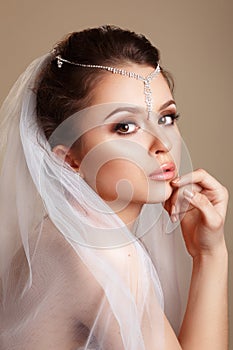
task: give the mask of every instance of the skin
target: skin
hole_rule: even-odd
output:
[[[153,162],[154,166],[169,161],[179,162],[179,133],[176,125],[166,126],[160,129],[160,135],[152,127],[157,128],[156,119],[150,125],[150,129],[140,130],[130,136],[121,136],[109,133],[108,125],[101,125],[83,134],[82,139],[82,147],[68,150],[63,145],[57,146],[54,150],[58,155],[65,158],[75,170],[80,172],[84,178],[101,196],[105,200],[114,207],[116,200],[120,203],[116,212],[126,224],[132,223],[139,213],[144,203],[152,203],[162,202],[174,221],[182,216],[181,228],[188,252],[193,257],[193,269],[187,308],[178,340],[165,316],[165,339],[164,350],[186,349],[191,350],[227,350],[227,252],[224,237],[224,226],[228,197],[227,190],[214,178],[201,168],[179,178],[175,176],[173,180],[160,182],[148,179],[149,170],[148,163]],[[100,88],[95,88],[93,104],[112,103],[128,103],[146,108],[143,91],[143,82],[116,75],[109,74],[104,77]],[[151,83],[153,102],[153,110],[156,116],[163,104],[172,99],[171,93],[161,73]],[[113,141],[123,138],[129,138],[132,145],[137,145],[148,157],[145,163],[137,163],[131,152],[124,153],[124,147],[117,148]],[[108,162],[99,167],[99,163],[93,164],[91,160],[100,157],[99,146],[106,142],[109,146]],[[146,76],[152,71],[151,67],[135,65],[129,65],[121,68]],[[116,193],[116,187],[122,177],[127,180],[126,184],[131,184],[133,189],[133,197],[127,186]],[[111,349],[122,349],[122,345],[114,333],[109,335],[109,339],[114,340],[111,344]],[[155,339],[149,335],[145,341],[148,349],[157,349]],[[175,103],[159,112],[163,115],[176,112]],[[189,205],[187,212],[183,214],[180,198]],[[131,251],[132,269],[136,264],[134,255]],[[94,179],[88,175],[93,168]],[[173,143],[175,135],[178,142]],[[93,151],[94,156],[89,158]],[[84,324],[88,323],[83,319]],[[89,317],[92,312],[91,307]],[[99,325],[101,327],[101,319]]]
[[[107,119],[98,116],[100,111],[93,117],[98,120],[90,131],[88,122],[82,132],[81,140],[70,151],[60,145],[54,149],[57,154],[66,154],[66,159],[74,169],[80,172],[86,181],[114,210],[126,224],[132,223],[139,214],[144,203],[159,203],[164,202],[171,196],[173,189],[171,185],[171,179],[166,181],[158,181],[151,179],[149,175],[165,163],[174,162],[176,166],[174,177],[177,176],[180,158],[180,145],[181,139],[176,123],[173,124],[170,116],[177,113],[175,102],[164,77],[160,74],[152,80],[151,87],[154,107],[152,115],[148,121],[147,107],[145,103],[144,86],[143,82],[123,77],[117,74],[106,74],[101,83],[101,90],[97,87],[94,92],[93,105],[109,104],[114,111],[116,104],[133,106],[141,111],[137,114],[124,111],[114,114]],[[152,72],[153,68],[134,65],[124,68],[146,76]],[[128,124],[131,132],[125,133],[119,131],[113,131],[115,124],[129,120],[132,124]],[[160,124],[162,119],[164,124]],[[107,115],[103,112],[103,116]]]

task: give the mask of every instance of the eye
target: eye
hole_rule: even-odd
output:
[[[169,115],[165,115],[159,118],[158,123],[158,124],[167,126],[168,125],[173,125],[175,120],[177,120],[179,118],[179,114],[167,114]]]
[[[139,127],[134,123],[132,122],[120,122],[122,123],[117,123],[114,127],[114,131],[115,131],[120,134],[129,134],[133,133],[137,131]]]

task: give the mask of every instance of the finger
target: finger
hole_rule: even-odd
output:
[[[199,169],[191,173],[187,173],[189,174],[184,175],[178,179],[176,179],[176,182],[173,181],[172,185],[177,188],[184,186],[190,183],[196,183],[202,187],[202,191],[201,192],[205,194],[215,207],[216,209],[222,217],[225,217],[227,208],[228,194],[227,189],[223,186],[214,178],[203,169]]]
[[[211,203],[206,196],[199,192],[193,192],[186,189],[184,191],[184,196],[188,202],[192,204],[192,206],[200,210],[202,217],[204,221],[204,224],[212,230],[216,230],[220,228],[223,224],[224,220],[221,215],[219,215],[218,211],[217,213],[215,208]]]
[[[203,188],[211,190],[216,189],[222,188],[223,187],[217,180],[204,170],[203,169],[199,169],[192,172],[191,172],[180,177],[172,181],[172,185],[176,187],[180,187],[191,183],[197,183],[203,187]]]
[[[185,198],[183,193],[185,189],[189,190],[190,191],[200,192],[202,191],[202,187],[197,184],[189,184],[187,185],[182,187],[175,190],[170,198],[170,206],[174,208],[173,209],[171,215],[178,214],[178,215],[186,212],[192,208],[192,206],[187,201]]]

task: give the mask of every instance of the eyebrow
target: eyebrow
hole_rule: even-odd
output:
[[[117,108],[111,112],[111,113],[106,116],[104,120],[105,120],[109,118],[113,115],[118,113],[123,112],[137,113],[142,112],[143,108],[135,107],[130,107],[124,106],[126,107],[121,107]],[[172,104],[174,104],[176,105],[175,101],[171,99],[172,100],[170,100],[166,102],[161,106],[160,105],[159,111],[160,111],[166,108]]]
[[[160,105],[159,111],[160,111],[166,108],[172,104],[175,104],[176,106],[176,102],[175,101],[171,99],[172,100],[170,100],[166,102],[161,106]]]
[[[122,112],[138,113],[142,111],[143,110],[142,108],[134,107],[130,107],[124,106],[126,107],[120,107],[111,112],[110,114],[106,116],[104,120],[108,119],[110,117],[115,114]]]

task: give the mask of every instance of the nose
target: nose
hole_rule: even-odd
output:
[[[164,132],[160,131],[159,133],[157,132],[153,132],[152,139],[151,147],[150,148],[150,152],[157,155],[161,153],[165,153],[169,152],[172,148],[172,144],[170,140]]]

